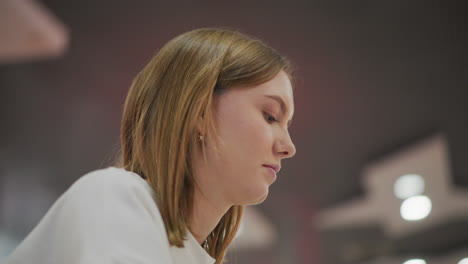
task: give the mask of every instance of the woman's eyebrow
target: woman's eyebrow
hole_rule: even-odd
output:
[[[276,101],[280,104],[281,108],[281,110],[283,113],[284,115],[287,111],[288,112],[287,106],[284,101],[280,96],[274,95],[265,95],[265,97],[272,99]],[[289,128],[292,122],[292,119],[290,119],[287,124],[288,128]]]

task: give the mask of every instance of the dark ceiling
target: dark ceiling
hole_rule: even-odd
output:
[[[67,54],[57,59],[0,66],[0,161],[0,165],[6,172],[18,168],[23,172],[41,170],[41,183],[52,187],[58,195],[80,176],[89,171],[110,164],[118,148],[119,122],[125,95],[133,77],[157,50],[172,37],[194,28],[209,26],[230,26],[260,38],[294,61],[298,68],[295,92],[295,115],[291,133],[297,149],[296,158],[286,161],[276,183],[271,187],[269,199],[259,207],[279,229],[282,240],[276,250],[248,253],[249,263],[316,263],[321,255],[322,263],[345,263],[336,257],[338,245],[357,236],[377,240],[384,239],[376,227],[317,236],[311,226],[311,218],[321,209],[364,195],[360,180],[361,170],[367,163],[410,143],[437,132],[443,132],[448,137],[454,185],[468,188],[468,90],[468,56],[467,5],[462,1],[176,1],[69,1],[47,0],[42,2],[69,27],[71,39]],[[458,236],[455,246],[467,242]]]

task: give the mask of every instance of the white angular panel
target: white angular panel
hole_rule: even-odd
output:
[[[468,218],[468,191],[453,187],[451,179],[447,141],[444,135],[439,134],[430,138],[407,147],[370,164],[363,169],[363,184],[366,190],[365,198],[347,202],[336,207],[323,210],[313,221],[320,229],[326,229],[343,227],[364,226],[371,224],[380,223],[389,237],[399,237],[425,229],[450,219]],[[424,178],[425,186],[422,195],[428,196],[432,203],[432,210],[426,218],[418,221],[405,221],[400,214],[400,209],[403,201],[395,196],[393,186],[401,175],[414,174],[420,175]]]

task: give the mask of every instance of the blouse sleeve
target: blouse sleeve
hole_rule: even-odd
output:
[[[6,263],[11,264],[35,263],[46,264],[58,263],[79,264],[124,264],[145,264],[172,263],[169,246],[165,229],[161,216],[148,188],[142,180],[135,175],[127,174],[112,174],[112,170],[107,169],[98,173],[92,173],[82,177],[66,192],[59,198],[36,227],[12,254]]]

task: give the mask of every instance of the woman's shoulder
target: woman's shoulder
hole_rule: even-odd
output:
[[[156,204],[152,197],[150,186],[136,174],[115,167],[111,167],[91,172],[79,178],[54,204],[39,223],[12,255],[9,263],[33,263],[53,263],[115,263],[111,260],[119,260],[130,263],[153,263],[160,258],[165,263],[170,263],[169,245],[164,224]]]
[[[119,195],[127,193],[134,193],[145,194],[141,198],[145,197],[148,198],[152,197],[153,192],[148,183],[137,174],[126,170],[122,168],[112,167],[108,167],[108,168],[96,170],[85,174],[75,181],[65,193],[67,196],[82,195],[97,195],[102,196],[106,195],[111,196]]]
[[[123,185],[126,186],[138,186],[138,187],[147,185],[146,181],[137,174],[126,170],[122,168],[112,167],[107,167],[109,168],[100,169],[90,172],[80,177],[70,188],[78,188],[86,186],[94,186],[97,184],[101,184],[105,183],[115,187]]]
[[[154,192],[148,183],[138,175],[120,168],[112,167],[96,170],[88,173],[82,176],[71,185],[67,191],[59,198],[59,203],[76,211],[85,213],[89,215],[95,215],[98,217],[110,214],[121,214],[126,213],[147,215],[158,223],[161,216],[154,198]]]

